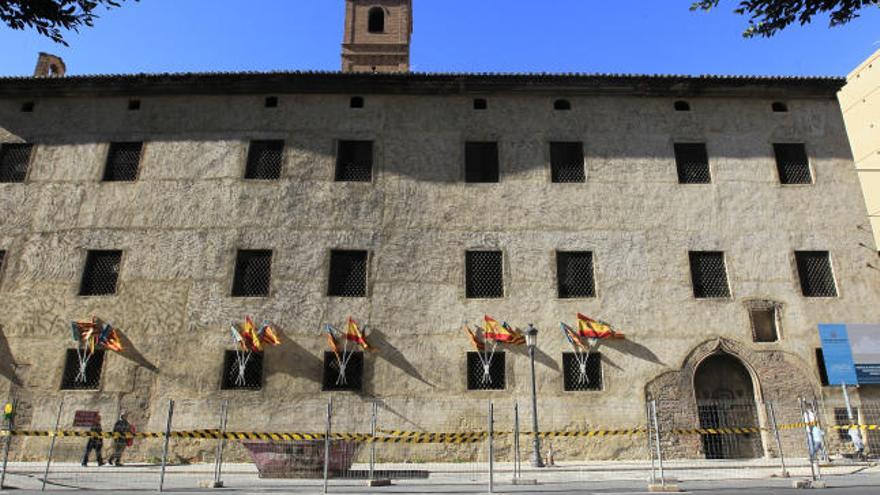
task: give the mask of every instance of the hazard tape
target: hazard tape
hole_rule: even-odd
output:
[[[863,431],[873,431],[880,430],[880,425],[866,425],[851,424],[847,425],[836,425],[831,427],[832,430],[848,430],[853,428],[857,428]]]

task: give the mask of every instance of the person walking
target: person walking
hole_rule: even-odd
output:
[[[129,440],[123,437],[114,438],[113,451],[109,459],[109,463],[118,467],[122,466],[121,459],[123,452],[129,444]],[[114,433],[125,434],[132,432],[132,426],[128,420],[128,413],[124,410],[114,425],[113,430]]]
[[[99,436],[90,436],[86,445],[84,454],[82,458],[81,465],[85,468],[88,464],[91,451],[94,450],[97,462],[99,467],[105,464],[102,454],[103,444],[103,438],[99,435],[102,434],[101,420],[100,415],[96,415],[94,422],[89,431],[94,434],[95,432]]]
[[[861,433],[859,425],[853,425],[848,432],[850,438],[853,444],[854,450],[855,448],[857,458],[862,461],[866,460],[865,453],[864,455],[865,445]]]

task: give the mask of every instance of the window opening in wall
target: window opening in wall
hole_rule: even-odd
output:
[[[574,352],[565,352],[563,355],[563,365],[564,391],[598,391],[603,389],[601,361],[601,354],[597,352],[591,352],[586,361],[586,374],[583,380],[577,357]]]
[[[558,294],[559,298],[578,298],[595,297],[595,290],[592,252],[556,252],[557,264]]]
[[[766,343],[775,342],[779,340],[778,324],[778,310],[776,304],[769,302],[763,302],[759,303],[754,303],[748,308],[752,330],[753,342]]]
[[[471,183],[494,183],[499,182],[499,167],[498,146],[498,142],[467,142],[465,148],[465,181]]]
[[[358,141],[344,140],[338,142],[338,148],[335,178],[336,182],[370,182],[372,179],[373,155],[373,141]]]
[[[364,98],[359,96],[355,96],[350,99],[350,108],[358,109],[363,108],[364,108],[365,102]]]
[[[675,111],[684,112],[689,112],[691,109],[689,102],[681,100],[674,102],[674,109]]]
[[[255,352],[248,355],[243,376],[244,380],[240,380],[239,367],[239,359],[243,359],[246,354],[236,352],[228,349],[224,354],[223,373],[221,385],[221,390],[262,390],[263,379],[264,354]]]
[[[35,107],[35,102],[31,101],[27,101],[22,104],[21,108],[21,112],[26,113],[30,113],[34,111]]]
[[[504,390],[506,386],[505,352],[495,352],[492,359],[489,363],[489,370],[488,379],[485,375],[482,360],[479,352],[468,352],[466,357],[467,361],[467,389],[475,391],[482,390]]]
[[[5,143],[0,145],[0,183],[17,183],[24,182],[26,178],[33,148],[33,144],[23,143]]]
[[[837,297],[837,291],[830,260],[829,252],[825,251],[797,251],[795,254],[797,267],[803,295],[806,297]]]
[[[774,149],[780,181],[783,184],[812,184],[812,179],[808,157],[804,143],[775,143]]]
[[[554,110],[559,110],[564,111],[571,110],[572,106],[569,100],[561,99],[559,99],[554,101]]]
[[[285,143],[283,140],[260,140],[251,142],[249,146],[245,175],[245,179],[256,180],[276,180],[280,179],[283,165],[283,158]]]
[[[583,142],[550,142],[551,160],[551,170],[552,182],[557,183],[585,183],[584,156]]]
[[[103,349],[96,349],[87,362],[85,370],[85,381],[80,374],[80,359],[77,349],[67,349],[66,354],[61,386],[61,390],[94,390],[99,389],[105,352]]]
[[[772,104],[772,111],[775,112],[779,113],[788,112],[788,106],[786,103],[782,102],[775,102],[773,103]]]
[[[821,386],[829,386],[829,383],[826,366],[825,367],[824,353],[822,348],[815,348],[815,356],[818,374],[819,374],[820,382]]]
[[[232,291],[232,297],[269,297],[271,280],[272,250],[239,250],[237,253]]]
[[[322,386],[322,391],[347,391],[360,392],[363,386],[364,352],[355,352],[351,353],[345,366],[345,371],[344,380],[340,380],[340,370],[339,361],[334,352],[325,352],[323,365]]]
[[[108,152],[106,164],[103,177],[103,181],[108,182],[128,182],[137,180],[143,147],[143,143],[139,142],[115,142],[110,144]]]
[[[82,296],[88,296],[111,295],[116,293],[121,261],[122,251],[114,250],[97,250],[93,251],[88,251],[79,294]]]
[[[269,96],[265,98],[264,103],[264,107],[267,108],[277,108],[279,105],[279,101],[278,97],[274,96]]]
[[[374,7],[369,10],[368,17],[368,33],[383,33],[385,30],[385,13],[382,7]]]
[[[729,298],[730,294],[725,265],[724,256],[723,252],[698,251],[689,253],[693,288],[695,298]]]
[[[678,176],[680,184],[703,184],[711,182],[711,176],[709,164],[707,148],[705,143],[674,143],[674,151]]]
[[[466,251],[466,298],[502,298],[504,294],[503,273],[503,255],[501,251]]]
[[[478,98],[473,100],[473,109],[476,110],[486,110],[488,107],[488,103],[486,99],[482,98]]]
[[[361,250],[331,250],[328,290],[328,295],[335,297],[366,297],[368,252]]]
[[[128,107],[127,107],[129,111],[139,111],[141,108],[141,100],[137,99],[130,99],[128,103]]]
[[[851,422],[848,411],[846,407],[834,407],[834,417],[835,425],[840,426],[847,426],[851,424],[858,424],[858,418],[859,412],[857,407],[852,407],[853,418]],[[839,428],[837,431],[837,437],[839,441],[848,443],[851,442],[848,428]],[[865,432],[862,433],[864,441]]]

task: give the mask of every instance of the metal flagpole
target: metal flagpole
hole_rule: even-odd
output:
[[[221,404],[220,429],[220,436],[217,447],[215,459],[214,488],[221,488],[223,484],[221,479],[222,471],[223,456],[226,439],[225,438],[228,416],[228,400],[224,400]]]
[[[168,456],[169,444],[170,439],[174,404],[174,400],[169,400],[167,419],[166,424],[162,459],[159,484],[159,492],[162,492],[164,487],[164,482]]]
[[[52,433],[46,466],[42,483],[41,491],[45,491],[55,444],[57,435],[60,425],[60,420],[63,409],[64,400],[62,396],[60,401],[54,429]]]

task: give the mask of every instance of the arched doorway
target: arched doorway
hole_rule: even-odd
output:
[[[718,352],[700,362],[694,373],[694,387],[700,428],[726,428],[759,427],[759,422],[755,400],[755,390],[752,378],[748,370],[738,358],[728,353]],[[708,434],[702,436],[702,448],[707,459],[736,459],[761,457],[763,453],[760,434],[756,433],[746,434]]]

